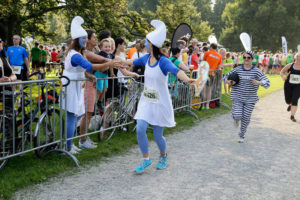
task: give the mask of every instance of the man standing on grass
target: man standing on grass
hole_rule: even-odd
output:
[[[40,63],[42,59],[40,58],[42,58],[42,54],[41,49],[37,46],[39,46],[39,43],[37,42],[35,42],[35,46],[31,49],[30,54],[30,59],[32,62],[32,72],[39,71]]]
[[[40,68],[41,66],[44,72],[45,72],[45,68],[47,60],[47,52],[45,51],[43,46],[41,45],[40,44],[41,54],[41,59]]]
[[[222,69],[222,57],[217,51],[217,44],[213,43],[210,46],[210,50],[204,54],[203,60],[208,62],[208,63],[210,67],[209,75],[209,79],[206,84],[206,86],[204,89],[205,97],[204,101],[206,101],[206,105],[204,105],[204,109],[209,109],[209,104],[211,99],[213,86],[215,75],[215,70],[220,69]]]
[[[19,35],[13,35],[13,42],[14,46],[12,46],[8,47],[7,52],[7,56],[10,64],[13,69],[13,70],[16,75],[18,80],[22,80],[23,81],[27,80],[27,78],[29,74],[29,66],[28,55],[25,48],[21,46],[19,46],[21,39]]]

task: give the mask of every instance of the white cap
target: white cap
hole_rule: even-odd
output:
[[[159,48],[161,48],[166,38],[166,27],[164,23],[162,21],[158,20],[152,20],[150,24],[156,28],[154,31],[147,34],[146,37],[153,45]]]
[[[87,33],[82,27],[81,24],[85,23],[84,22],[83,18],[79,16],[75,16],[72,20],[71,25],[71,35],[72,39],[74,39],[82,37],[87,37],[88,34]]]

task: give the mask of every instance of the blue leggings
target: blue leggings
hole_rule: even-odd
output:
[[[67,139],[70,138],[74,137],[74,135],[77,125],[78,120],[82,117],[81,116],[77,116],[73,113],[67,111]],[[68,140],[67,143],[67,148],[71,148],[72,144],[72,140]]]
[[[146,121],[142,120],[137,120],[137,138],[140,149],[142,154],[147,154],[148,152],[148,140],[146,132],[149,125]],[[164,127],[156,126],[154,126],[153,132],[155,140],[160,151],[160,153],[165,153],[166,151],[166,141],[164,137],[163,138],[163,133]]]

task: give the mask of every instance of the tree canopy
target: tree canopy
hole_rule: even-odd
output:
[[[29,36],[39,40],[51,43],[58,43],[64,41],[69,35],[70,22],[75,15],[81,15],[85,21],[84,28],[94,28],[97,32],[107,29],[112,32],[113,37],[117,37],[124,36],[129,39],[139,38],[143,38],[147,33],[151,29],[149,25],[150,20],[155,18],[164,21],[168,30],[168,38],[171,38],[174,30],[181,23],[188,23],[192,28],[195,37],[206,42],[209,35],[214,34],[222,45],[232,50],[238,51],[243,50],[239,37],[241,32],[248,32],[252,38],[254,48],[259,49],[271,50],[275,51],[281,49],[281,36],[285,36],[287,40],[289,48],[295,49],[300,42],[300,1],[290,0],[202,0],[112,0],[24,0],[0,0],[0,7],[1,12],[0,19],[0,36],[3,40],[7,40],[11,44],[12,34],[18,34],[24,37]]]
[[[296,49],[296,45],[300,43],[300,1],[288,0],[267,0],[263,1],[257,0],[236,0],[235,2],[227,4],[222,16],[222,20],[225,24],[225,27],[222,32],[221,37],[221,41],[224,45],[234,50],[242,50],[241,44],[239,41],[239,34],[242,32],[248,32],[252,37],[252,46],[257,49],[273,50],[273,51],[281,49],[281,36],[285,36],[288,42],[289,48]]]
[[[167,0],[159,0],[159,4],[157,7],[156,12],[149,11],[144,14],[151,16],[152,19],[159,19],[165,23],[167,27],[168,32],[168,38],[171,38],[177,26],[182,23],[186,23],[190,25],[193,31],[193,36],[201,40],[207,41],[208,36],[213,32],[207,21],[203,21],[201,18],[201,13],[196,10],[195,4],[195,0],[171,0],[173,1]]]

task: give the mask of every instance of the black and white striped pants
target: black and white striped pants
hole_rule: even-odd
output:
[[[244,103],[236,101],[234,101],[232,107],[232,116],[234,120],[239,120],[241,121],[241,125],[239,135],[242,138],[244,138],[247,128],[250,122],[252,112],[255,106],[255,103]]]

